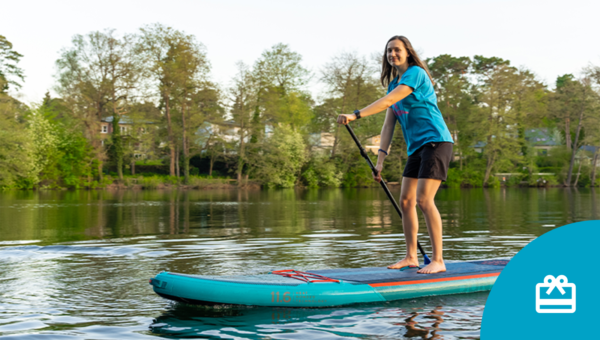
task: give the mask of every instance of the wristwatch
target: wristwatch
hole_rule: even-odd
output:
[[[356,116],[356,119],[360,119],[361,117],[361,115],[360,110],[356,110],[353,112]]]

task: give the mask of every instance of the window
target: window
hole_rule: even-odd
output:
[[[101,133],[107,133],[108,131],[108,126],[106,125],[102,125],[101,129]]]
[[[123,133],[127,133],[128,128],[125,126],[120,126],[120,132]]]

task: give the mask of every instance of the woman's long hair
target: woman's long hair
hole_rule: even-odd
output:
[[[435,85],[431,75],[427,66],[419,57],[417,53],[408,39],[404,36],[400,36],[396,35],[389,39],[386,43],[382,60],[382,70],[380,79],[383,86],[387,88],[392,80],[398,75],[397,71],[387,60],[387,46],[390,41],[394,40],[398,40],[402,41],[409,55],[408,60],[409,66],[418,66],[424,69],[428,75],[433,85]]]

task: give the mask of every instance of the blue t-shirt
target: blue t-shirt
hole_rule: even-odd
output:
[[[410,66],[404,73],[399,82],[397,77],[388,85],[388,94],[399,85],[405,85],[410,87],[414,90],[409,96],[391,106],[394,113],[402,128],[405,140],[407,144],[407,152],[409,156],[422,146],[430,142],[454,142],[447,126],[437,105],[437,98],[431,81],[425,70],[417,66]]]

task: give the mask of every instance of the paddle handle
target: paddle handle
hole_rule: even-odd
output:
[[[366,160],[370,167],[373,173],[377,173],[374,165],[371,160],[366,151],[363,147],[355,134],[349,124],[345,124],[346,127],[352,138],[356,144],[360,151],[361,156]],[[383,179],[381,179],[380,184],[400,217],[402,220],[402,214],[400,208]],[[417,240],[417,245],[419,250],[423,256],[425,260],[425,264],[430,264],[430,259],[426,254],[424,250]]]

